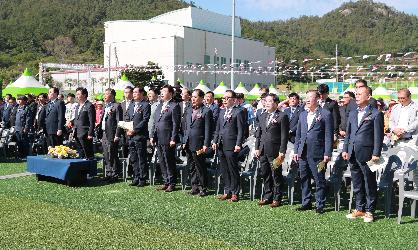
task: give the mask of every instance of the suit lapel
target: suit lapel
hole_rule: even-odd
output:
[[[369,106],[368,110],[363,116],[357,128],[356,133],[363,124],[366,118],[370,116],[372,112],[372,108]],[[357,118],[358,120],[358,116],[357,114]],[[358,112],[357,113],[358,115]]]
[[[317,110],[318,111],[316,111],[311,125],[310,128],[309,127],[307,131],[310,131],[314,126],[317,121],[317,120],[321,113],[320,110],[319,106]]]
[[[266,130],[267,130],[272,126],[273,122],[273,119],[274,121],[277,117],[277,112],[276,110],[273,114],[273,117],[271,119],[269,124],[268,125],[267,127],[268,120],[266,118]],[[267,116],[268,118],[268,115]]]

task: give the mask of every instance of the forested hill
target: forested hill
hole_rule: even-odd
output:
[[[51,62],[98,63],[103,63],[104,22],[109,20],[132,19],[147,19],[166,12],[189,6],[191,2],[173,0],[0,0],[0,79],[8,80],[20,74],[24,67],[29,67],[36,71],[39,60]],[[277,57],[288,60],[309,57],[322,57],[334,54],[335,44],[339,44],[341,55],[346,56],[365,54],[391,52],[406,52],[418,50],[418,17],[399,12],[384,5],[367,0],[345,3],[339,8],[321,17],[303,17],[286,21],[264,22],[250,22],[244,19],[242,21],[243,36],[257,39],[277,48]]]
[[[269,45],[276,47],[277,57],[287,60],[308,57],[323,57],[335,54],[335,45],[338,44],[341,55],[346,56],[374,54],[418,51],[418,17],[397,11],[383,4],[373,2],[369,0],[361,0],[356,2],[349,2],[321,17],[304,16],[299,18],[285,21],[265,22],[243,22],[243,32],[245,36],[264,41]]]

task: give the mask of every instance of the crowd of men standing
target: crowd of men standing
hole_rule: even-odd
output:
[[[174,98],[176,90],[168,84],[159,89],[151,89],[148,93],[141,87],[127,87],[124,91],[124,100],[120,103],[115,101],[115,89],[106,89],[104,95],[104,107],[97,124],[94,104],[88,100],[88,91],[84,88],[77,88],[76,95],[68,94],[66,103],[60,98],[58,88],[50,88],[47,94],[40,94],[36,99],[30,95],[17,97],[17,105],[12,95],[6,95],[5,103],[1,103],[0,114],[4,128],[14,127],[20,157],[26,157],[29,152],[30,133],[45,135],[47,146],[63,145],[64,135],[75,139],[81,158],[94,159],[93,136],[101,139],[106,171],[105,180],[111,182],[117,181],[121,172],[118,152],[121,145],[123,158],[129,155],[133,170],[132,186],[142,187],[146,185],[150,151],[156,150],[163,181],[163,185],[157,189],[168,193],[176,190],[176,145],[180,145],[186,156],[190,171],[192,188],[189,195],[207,196],[208,192],[206,157],[218,156],[224,185],[224,193],[218,200],[239,201],[240,183],[240,169],[238,157],[249,134],[250,126],[255,128],[254,154],[260,163],[260,172],[264,183],[263,198],[257,203],[261,206],[280,207],[284,183],[281,166],[273,166],[272,161],[282,162],[289,150],[294,152],[292,164],[299,168],[302,191],[302,202],[299,211],[313,210],[311,188],[312,178],[315,184],[315,209],[318,214],[324,213],[326,189],[325,173],[326,165],[331,159],[333,148],[338,140],[344,140],[342,156],[349,164],[351,169],[353,188],[356,199],[356,209],[346,217],[350,219],[363,218],[365,222],[373,222],[377,196],[376,173],[371,171],[368,165],[369,160],[378,161],[381,155],[385,133],[384,116],[373,97],[371,89],[363,79],[356,82],[356,93],[345,92],[341,107],[336,101],[329,98],[329,88],[325,85],[320,85],[317,90],[308,90],[305,101],[301,103],[299,94],[291,93],[286,100],[280,102],[278,96],[268,93],[268,89],[263,88],[258,106],[246,105],[243,95],[230,90],[225,92],[221,103],[214,103],[214,94],[197,89],[191,91],[185,88],[181,89],[181,101]],[[410,100],[410,91],[403,89],[398,92],[399,102],[390,121],[389,133],[395,133],[400,141],[407,143],[417,134],[417,105]],[[117,125],[119,121],[132,122],[132,129],[124,130]]]

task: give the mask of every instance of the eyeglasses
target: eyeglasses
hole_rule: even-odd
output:
[[[407,97],[398,97],[398,100],[403,100],[407,99]]]
[[[227,100],[231,99],[233,97],[225,96],[223,97],[222,98],[222,99]]]

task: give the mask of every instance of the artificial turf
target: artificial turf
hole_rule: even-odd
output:
[[[379,211],[380,218],[374,223],[366,224],[361,221],[348,221],[344,215],[348,211],[334,212],[330,204],[325,215],[317,215],[314,211],[296,212],[297,206],[285,205],[275,209],[267,207],[258,207],[255,201],[243,200],[238,203],[220,202],[212,195],[204,198],[192,197],[181,191],[171,193],[157,192],[154,187],[137,188],[128,186],[127,182],[107,185],[97,179],[92,180],[87,187],[71,188],[55,182],[39,182],[32,176],[0,181],[0,210],[5,216],[0,216],[0,248],[111,248],[172,249],[243,248],[328,249],[347,248],[362,249],[366,248],[377,249],[389,248],[416,249],[418,242],[418,221],[407,216],[403,217],[403,225],[396,225],[396,218],[384,219]]]

